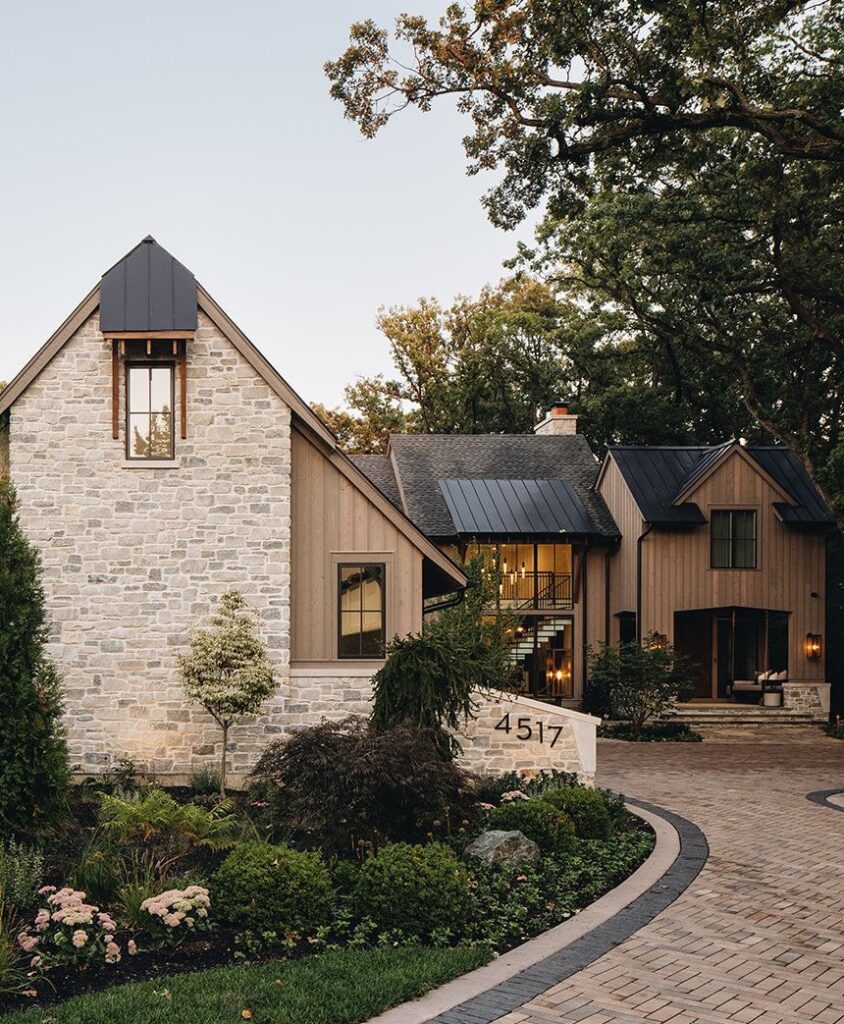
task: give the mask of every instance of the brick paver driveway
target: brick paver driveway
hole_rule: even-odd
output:
[[[712,851],[706,866],[687,891],[655,920],[587,968],[500,1020],[498,1024],[615,1024],[619,1022],[647,1022],[740,1024],[833,1024],[844,1019],[844,813],[807,801],[808,791],[844,788],[844,742],[828,739],[812,729],[794,731],[727,740],[711,738],[701,745],[600,743],[598,783],[690,817],[705,833]]]

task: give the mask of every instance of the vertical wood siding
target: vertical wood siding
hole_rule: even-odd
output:
[[[422,554],[298,431],[294,429],[292,437],[292,489],[291,660],[302,663],[337,661],[337,563],[359,559],[386,562],[386,621],[388,637],[420,631],[422,623]],[[344,660],[342,664],[355,665],[355,661]]]
[[[610,560],[610,642],[619,642],[619,621],[616,615],[620,612],[635,612],[637,603],[637,540],[645,527],[642,515],[631,494],[615,462],[610,458],[599,489],[606,502],[623,538],[620,548]],[[651,543],[650,537],[643,544]]]
[[[740,570],[710,569],[710,535],[708,526],[681,531],[654,531],[643,545],[643,631],[657,630],[673,640],[675,611],[735,606],[792,612],[789,621],[789,679],[824,679],[824,661],[808,661],[802,648],[806,632],[824,633],[825,541],[823,535],[799,531],[782,525],[772,505],[783,498],[759,473],[738,454],[733,455],[689,496],[709,520],[712,509],[749,508],[757,510],[757,568]]]

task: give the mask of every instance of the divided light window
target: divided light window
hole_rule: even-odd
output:
[[[734,569],[757,568],[757,513],[752,510],[712,510],[710,520],[711,542],[711,567]]]
[[[168,460],[174,458],[174,364],[127,364],[127,459],[159,459]]]
[[[385,564],[339,564],[339,631],[338,654],[340,658],[359,658],[378,659],[383,658],[386,640],[385,599]]]

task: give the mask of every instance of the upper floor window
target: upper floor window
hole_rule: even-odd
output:
[[[174,458],[174,364],[142,364],[127,364],[126,406],[127,412],[127,459],[170,460]]]
[[[360,658],[383,659],[386,640],[385,591],[385,564],[339,564],[339,633],[338,654],[340,658]]]
[[[711,568],[739,569],[756,568],[757,562],[757,513],[753,510],[712,510],[710,518],[711,548]]]

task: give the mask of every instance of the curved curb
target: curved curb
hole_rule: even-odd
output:
[[[497,958],[493,962],[452,981],[417,1000],[402,1004],[372,1019],[368,1024],[490,1024],[586,967],[632,935],[663,911],[691,884],[705,864],[709,851],[705,835],[695,824],[673,813],[646,802],[628,799],[628,808],[649,823],[656,833],[656,845],[650,856],[630,877],[574,917]]]
[[[837,800],[833,801],[831,798],[835,797],[844,798],[844,790],[840,789],[832,789],[830,790],[821,790],[812,792],[806,795],[808,800],[815,803],[830,809],[844,812],[844,799],[840,802]]]

